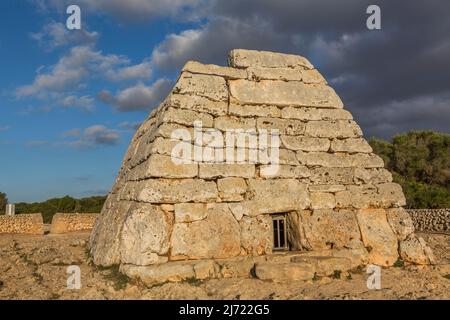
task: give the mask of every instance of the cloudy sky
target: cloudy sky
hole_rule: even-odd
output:
[[[189,59],[225,65],[227,52],[233,48],[260,49],[305,55],[323,73],[362,127],[366,136],[389,138],[394,134],[412,129],[429,129],[450,132],[450,4],[448,0],[407,1],[323,0],[82,0],[5,0],[0,2],[0,191],[7,193],[11,201],[36,201],[67,194],[80,197],[106,193],[114,179],[126,148],[136,127],[169,91],[182,65]],[[82,14],[82,30],[68,30],[65,26],[68,4],[79,4]],[[381,30],[368,30],[366,26],[366,9],[372,3],[381,7]]]

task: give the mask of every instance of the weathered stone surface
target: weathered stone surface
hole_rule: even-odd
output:
[[[424,263],[431,255],[422,239],[415,240],[411,222],[400,207],[406,203],[401,187],[394,183],[381,158],[375,155],[349,112],[343,109],[342,101],[319,73],[302,57],[265,52],[236,50],[230,56],[232,68],[188,62],[170,95],[150,114],[134,135],[121,165],[118,176],[91,234],[90,247],[94,263],[104,265],[121,264],[128,273],[143,277],[149,283],[197,278],[248,276],[256,274],[263,278],[308,279],[315,273],[328,276],[334,271],[369,263],[391,265],[397,258],[398,241],[406,262]],[[301,251],[291,262],[292,254],[283,253],[272,255],[273,222],[270,214],[285,214],[290,249]],[[194,139],[194,123],[202,123],[201,140],[196,130]],[[280,139],[265,135],[279,132]],[[182,263],[172,263],[176,260],[186,260]]]
[[[386,210],[387,218],[389,224],[396,235],[399,241],[405,240],[408,236],[414,232],[414,227],[413,222],[411,218],[405,209],[401,208],[394,208]]]
[[[255,273],[257,277],[262,280],[282,281],[291,280],[310,280],[314,277],[315,269],[313,264],[309,262],[300,262],[296,263],[255,263]]]
[[[195,274],[195,278],[201,280],[218,277],[220,271],[219,269],[219,265],[215,262],[212,260],[203,260],[193,265]]]
[[[346,210],[334,211],[330,209],[319,209],[311,212],[306,210],[298,213],[299,217],[298,224],[300,239],[296,239],[298,245],[310,250],[316,250],[337,248],[341,248],[345,247],[347,243],[353,239],[360,239],[360,234],[354,211]]]
[[[304,70],[302,73],[302,80],[304,83],[311,84],[327,84],[326,80],[324,78],[317,69],[313,69],[309,70]]]
[[[222,131],[226,131],[232,129],[238,129],[247,130],[251,129],[255,130],[256,128],[256,120],[251,118],[241,118],[233,116],[223,116],[216,118],[214,121],[214,127]]]
[[[190,110],[181,109],[173,108],[169,108],[163,113],[162,117],[161,122],[169,123],[172,122],[188,126],[194,126],[194,121],[200,121],[203,127],[213,127],[213,119],[212,115],[205,113],[198,112]]]
[[[354,138],[362,136],[362,132],[359,126],[352,120],[333,120],[325,121],[319,120],[321,121],[309,121],[306,125],[305,134],[315,137],[334,138]]]
[[[241,245],[247,254],[252,255],[259,255],[268,254],[272,253],[273,237],[272,224],[272,220],[270,216],[265,215],[261,215],[256,217],[243,217],[240,222],[241,232]]]
[[[323,184],[340,184],[345,185],[353,183],[353,168],[337,168],[317,167],[319,168],[314,168],[310,170],[311,174],[309,178],[314,184],[322,185]]]
[[[279,108],[275,106],[267,105],[241,105],[234,103],[230,103],[229,110],[229,114],[237,116],[248,117],[272,117],[276,118],[281,116],[281,112]]]
[[[297,120],[293,120],[273,118],[257,118],[257,127],[258,131],[265,130],[271,130],[275,129],[279,130],[279,134],[294,135],[300,135],[304,133],[305,128],[305,124],[302,122]]]
[[[245,80],[231,80],[229,83],[230,92],[233,97],[242,103],[247,104],[268,104],[282,106],[305,106],[327,108],[343,108],[342,102],[335,92],[331,87],[324,85],[315,85],[305,84],[301,82],[289,82],[281,81],[263,80],[256,82]]]
[[[301,81],[303,77],[303,73],[304,69],[302,68],[275,68],[265,67],[251,66],[246,69],[248,75],[248,79],[255,81],[266,80],[274,80],[295,81]]]
[[[313,69],[313,67],[309,61],[305,58],[300,56],[266,51],[260,51],[241,49],[233,49],[229,54],[229,66],[236,68],[245,68],[253,66],[268,67],[274,68],[281,67],[303,67],[307,69]]]
[[[0,233],[4,233],[31,234],[44,234],[44,228],[42,214],[38,213],[31,213],[29,214],[17,214],[13,216],[0,215]]]
[[[320,192],[312,192],[311,194],[310,192],[311,204],[311,208],[314,209],[334,209],[336,205],[336,202],[335,197],[332,193]]]
[[[355,154],[339,153],[313,152],[305,152],[300,149],[297,153],[297,158],[300,163],[311,166],[318,166],[336,168],[354,167],[373,168],[380,168],[384,166],[383,160],[379,157],[373,154],[363,154],[359,153]]]
[[[365,139],[361,138],[349,138],[347,139],[336,139],[332,140],[331,145],[331,151],[336,152],[360,153],[358,152],[366,153],[370,153],[373,151],[371,147]]]
[[[218,179],[217,184],[220,198],[224,201],[242,201],[247,189],[247,185],[244,179],[235,177],[227,177],[229,178]]]
[[[190,94],[208,98],[217,101],[227,101],[228,97],[228,91],[225,79],[221,77],[209,75],[196,74],[192,74],[187,72],[183,72],[177,82],[173,90],[174,93],[185,94]]]
[[[430,264],[434,264],[435,260],[434,256],[430,248],[426,244],[422,237],[417,237],[412,233],[406,240],[400,242],[399,248],[400,256],[404,261],[411,262],[417,264],[425,265]]]
[[[270,213],[285,212],[293,210],[300,210],[309,206],[310,202],[306,185],[294,179],[279,179],[271,180],[249,179],[248,183],[250,191],[254,196],[250,200],[256,204],[259,213]],[[258,213],[254,212],[247,215],[254,215]],[[273,199],[277,199],[277,201],[273,201]]]
[[[273,178],[271,179],[280,178],[302,178],[309,177],[310,173],[306,166],[298,165],[262,165],[260,167],[259,176],[263,178]]]
[[[303,136],[291,136],[281,135],[281,139],[283,146],[288,149],[296,151],[300,150],[307,151],[328,151],[330,147],[330,140],[326,138],[305,137]]]
[[[198,176],[198,164],[194,163],[188,164],[175,164],[171,156],[156,154],[152,154],[148,160],[140,165],[140,170],[136,170],[137,178],[143,179],[152,177],[171,178],[192,178]]]
[[[167,261],[167,257],[160,257],[167,254],[169,246],[169,231],[172,227],[173,221],[172,215],[161,210],[160,207],[148,204],[141,204],[132,208],[124,221],[123,229],[121,233],[120,246],[120,253],[122,263],[137,265],[147,265],[159,263]]]
[[[406,199],[403,193],[402,189],[400,185],[396,183],[382,183],[382,184],[376,184],[382,205],[389,207],[389,206],[393,206],[398,207],[406,205]]]
[[[205,164],[201,163],[199,166],[199,177],[201,178],[208,179],[224,177],[238,177],[251,178],[255,176],[255,164],[225,164],[227,163],[221,164]]]
[[[207,113],[217,116],[225,115],[228,109],[228,105],[226,101],[215,101],[199,96],[193,95],[171,94],[168,99],[168,103],[172,106],[179,108],[200,112]]]
[[[320,185],[311,185],[308,187],[310,192],[329,192],[334,193],[340,191],[345,191],[346,189],[347,188],[343,185],[322,185],[318,184]]]
[[[385,209],[365,209],[363,210],[359,210],[356,214],[363,242],[369,253],[368,257],[370,263],[382,266],[391,266],[398,260],[398,251],[397,238],[388,223]]]
[[[281,118],[296,119],[305,121],[316,120],[352,120],[353,118],[351,114],[347,110],[341,109],[328,109],[322,108],[300,107],[284,107],[281,112]]]
[[[196,179],[184,179],[180,180],[166,179],[150,179],[139,183],[127,184],[124,189],[124,194],[121,196],[126,200],[131,200],[152,203],[164,203],[195,202],[204,202],[215,201],[218,195],[217,187],[215,182]]]
[[[110,205],[105,205],[100,216],[97,220],[91,233],[90,242],[90,251],[93,257],[93,261],[96,265],[109,266],[115,264],[119,264],[121,261],[119,248],[121,236],[120,235],[122,228],[128,213],[133,204],[131,201],[111,201]],[[110,194],[107,199],[111,199],[114,195]]]
[[[140,280],[145,284],[149,285],[153,285],[158,283],[182,281],[183,280],[195,278],[195,272],[192,264],[188,264],[181,262],[171,262],[163,265],[143,266],[137,266],[129,264],[121,264],[120,271],[124,273],[128,276],[132,278],[136,278]]]
[[[210,64],[204,64],[194,61],[188,61],[183,67],[182,71],[185,71],[196,74],[206,74],[219,76],[228,79],[232,79],[247,78],[247,72],[244,70],[234,68],[226,67],[219,66]]]
[[[170,260],[193,259],[227,258],[239,255],[240,251],[240,228],[238,223],[229,210],[227,204],[217,204],[208,208],[207,218],[203,220],[190,223],[177,223],[174,225],[171,242]]]
[[[359,168],[355,168],[354,173],[354,182],[357,184],[377,184],[381,183],[392,182],[392,174],[387,170],[383,168],[378,168],[380,169],[375,168],[371,169]]]
[[[181,223],[185,222],[185,223],[202,220],[207,217],[207,209],[209,205],[205,203],[178,203],[174,205],[175,219],[175,223]]]
[[[321,276],[327,276],[331,275],[336,271],[346,271],[352,269],[352,263],[350,259],[343,257],[331,257],[309,256],[299,256],[295,256],[290,259],[294,263],[305,263],[313,265],[316,275]]]
[[[95,222],[99,215],[98,213],[81,213],[83,214],[75,213],[57,213],[53,215],[52,220],[50,231],[51,234],[60,234],[77,231],[84,231],[91,230]]]

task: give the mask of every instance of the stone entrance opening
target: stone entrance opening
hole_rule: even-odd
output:
[[[273,250],[287,250],[289,249],[287,237],[286,216],[285,214],[274,214],[276,215],[272,215],[273,235]]]

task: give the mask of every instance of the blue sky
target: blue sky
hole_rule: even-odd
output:
[[[448,132],[450,92],[449,88],[450,24],[445,14],[449,9],[448,1],[433,0],[424,4],[410,5],[409,1],[379,1],[382,11],[382,30],[370,31],[365,26],[367,1],[345,0],[339,1],[285,0],[213,1],[199,0],[85,0],[75,1],[55,0],[7,0],[0,3],[0,191],[7,193],[11,202],[43,200],[68,194],[77,197],[106,193],[112,185],[129,142],[137,126],[170,90],[181,67],[189,59],[225,65],[227,52],[233,48],[263,49],[305,55],[317,66],[339,93],[367,136],[389,137],[396,133],[414,129],[431,129]],[[65,29],[67,5],[79,4],[82,14],[82,30]]]

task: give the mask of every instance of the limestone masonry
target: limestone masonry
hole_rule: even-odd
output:
[[[91,235],[90,248],[94,263],[101,265],[120,264],[123,272],[148,282],[199,278],[255,275],[262,279],[310,279],[316,274],[326,274],[364,264],[392,265],[399,259],[412,263],[427,264],[432,262],[432,253],[423,240],[415,236],[412,220],[404,209],[405,199],[401,187],[394,183],[381,158],[373,153],[361,130],[336,93],[306,58],[294,55],[237,49],[229,54],[229,68],[189,61],[184,67],[172,91],[159,107],[152,111],[133,137],[115,182]],[[177,157],[184,158],[175,149],[182,147],[183,155],[199,149],[205,140],[188,139],[178,133],[198,134],[195,123],[201,123],[201,132],[216,142],[201,150],[201,160],[176,164]],[[235,152],[225,141],[231,129],[249,134],[243,148],[246,156],[257,155],[251,162],[241,158],[234,162],[228,160]],[[266,134],[277,131],[279,139],[270,140]],[[259,145],[250,144],[250,139],[258,139]],[[276,171],[267,170],[275,164]]]
[[[57,213],[53,216],[50,231],[50,233],[55,234],[61,234],[69,232],[91,230],[95,222],[99,215],[94,213]]]
[[[450,232],[450,208],[445,209],[409,209],[407,210],[411,217],[413,221],[414,226],[416,230],[424,231],[439,232]]]
[[[0,233],[25,234],[44,234],[44,229],[43,218],[40,213],[34,213],[30,214],[20,214],[12,216],[0,215]]]

